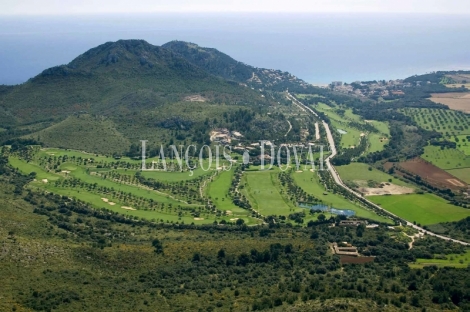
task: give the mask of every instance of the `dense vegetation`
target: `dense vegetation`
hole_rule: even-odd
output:
[[[297,306],[294,310],[302,311],[306,303],[321,311],[321,302],[328,302],[332,306],[363,310],[367,307],[416,310],[426,308],[451,309],[457,307],[466,311],[469,297],[465,282],[470,272],[465,269],[426,267],[422,269],[410,269],[406,264],[417,258],[433,258],[433,253],[456,254],[464,252],[463,247],[427,237],[416,242],[411,250],[401,238],[400,233],[383,226],[372,230],[363,228],[333,227],[320,223],[304,228],[271,224],[259,227],[248,227],[244,224],[220,226],[164,225],[91,208],[87,204],[49,193],[39,193],[21,188],[28,179],[7,166],[4,158],[1,163],[3,192],[0,198],[2,245],[0,273],[6,287],[1,304],[2,309],[65,310],[90,309],[110,310],[117,309],[151,311],[158,306],[170,310],[263,310],[278,307]],[[367,264],[346,264],[338,257],[331,254],[328,243],[350,241],[365,255],[376,257],[374,262]],[[17,279],[4,278],[14,272]],[[348,304],[340,298],[349,298]]]

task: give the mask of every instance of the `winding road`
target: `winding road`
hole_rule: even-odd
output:
[[[324,161],[326,165],[336,184],[342,187],[352,194],[376,208],[384,212],[389,215],[394,217],[405,221],[407,225],[416,229],[421,233],[439,238],[441,239],[468,246],[470,245],[470,243],[465,242],[457,240],[431,232],[408,221],[386,210],[374,203],[370,201],[359,193],[351,189],[344,184],[340,177],[338,173],[330,161],[337,153],[334,140],[330,129],[328,124],[323,120],[322,121],[323,125],[325,128],[327,136],[327,139],[330,145],[331,153]],[[318,116],[313,110],[296,99],[287,91],[288,97],[293,100],[294,103],[303,107],[309,111],[313,114],[318,117]]]

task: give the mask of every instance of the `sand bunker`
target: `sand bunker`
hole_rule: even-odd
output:
[[[298,171],[295,172],[297,173],[302,173],[303,171],[302,170],[298,170]]]
[[[365,136],[365,133],[362,132],[360,135],[361,137]]]
[[[240,218],[231,218],[230,221],[235,221],[239,219]]]
[[[101,198],[103,201],[107,203],[109,200],[108,198]]]
[[[71,171],[65,170],[60,171],[63,173],[69,174]]]
[[[233,214],[233,212],[229,210],[226,210],[226,214],[229,215]]]
[[[125,206],[121,206],[122,209],[131,210],[137,210],[131,207]]]
[[[194,220],[199,221],[201,221],[205,219],[203,218],[195,217]]]
[[[414,189],[407,187],[390,184],[389,185],[385,184],[384,183],[382,188],[372,188],[362,187],[358,189],[360,192],[365,194],[365,196],[373,196],[391,194],[389,195],[394,195],[409,194],[414,193]]]
[[[42,179],[43,184],[44,183],[48,183],[48,179]]]
[[[112,202],[108,202],[108,204],[112,206],[116,205],[116,203]]]

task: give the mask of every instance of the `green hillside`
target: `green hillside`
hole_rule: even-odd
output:
[[[68,64],[47,69],[24,84],[16,86],[1,86],[0,91],[0,120],[6,129],[0,133],[0,143],[19,137],[33,138],[46,146],[60,146],[68,148],[85,148],[89,151],[108,154],[128,151],[130,144],[138,144],[140,140],[145,139],[157,144],[186,143],[208,144],[210,129],[225,127],[259,138],[271,139],[288,131],[288,125],[281,114],[270,114],[281,104],[276,100],[246,86],[214,76],[211,72],[199,67],[166,48],[154,46],[142,40],[121,40],[103,44],[82,54]],[[78,136],[72,130],[64,128],[71,126],[74,130],[88,128],[87,134]],[[69,116],[90,115],[81,121]],[[106,124],[98,125],[90,120],[106,120]],[[105,137],[106,143],[100,143]]]
[[[254,67],[235,60],[231,57],[213,48],[208,48],[202,47],[196,44],[182,41],[172,41],[163,45],[164,48],[169,49],[193,64],[205,70],[214,75],[222,77],[222,78],[239,82],[258,88],[259,87],[281,91],[288,89],[294,89],[298,88],[316,90],[313,86],[287,72],[276,70]]]

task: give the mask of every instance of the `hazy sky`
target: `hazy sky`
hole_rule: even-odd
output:
[[[470,0],[464,0],[287,0],[163,0],[137,0],[133,1],[115,0],[18,0],[1,0],[0,5],[0,15],[40,15],[51,14],[55,15],[72,14],[132,13],[171,12],[383,12],[406,13],[436,13],[459,14],[470,14]]]

